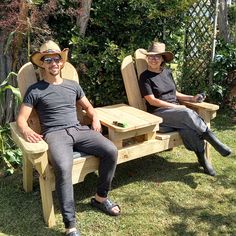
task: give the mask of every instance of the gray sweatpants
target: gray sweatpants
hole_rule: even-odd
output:
[[[54,170],[56,181],[56,189],[63,218],[65,228],[70,228],[75,227],[76,220],[75,216],[74,195],[72,181],[73,151],[74,149],[85,153],[94,155],[100,159],[99,170],[99,176],[97,188],[97,194],[102,197],[106,197],[108,193],[115,171],[117,160],[118,151],[114,144],[100,133],[90,129],[86,126],[82,126],[78,125],[73,127],[63,129],[58,131],[54,131],[46,134],[44,139],[49,144],[49,158]]]
[[[204,149],[204,145],[205,147],[204,141],[202,137],[203,132],[206,132],[207,128],[207,125],[201,117],[194,111],[188,108],[158,108],[153,114],[163,118],[163,121],[160,126],[166,128],[172,128],[178,131],[180,135],[182,138],[184,144],[187,149],[193,151],[202,152]]]

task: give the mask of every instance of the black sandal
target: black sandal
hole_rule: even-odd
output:
[[[103,202],[102,203],[98,202],[95,198],[92,198],[91,201],[91,205],[96,208],[111,216],[116,216],[120,215],[120,211],[117,213],[111,210],[116,206],[118,206],[119,210],[120,210],[120,209],[119,205],[113,203],[108,199],[107,199]]]

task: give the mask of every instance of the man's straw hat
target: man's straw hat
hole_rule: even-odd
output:
[[[67,61],[68,53],[69,49],[67,48],[66,48],[61,51],[60,47],[54,42],[50,40],[49,40],[40,47],[39,51],[34,52],[30,57],[30,61],[35,65],[39,67],[43,68],[42,65],[43,62],[41,61],[42,57],[46,56],[47,55],[51,55],[56,54],[60,55],[63,61],[63,66],[66,61]]]
[[[140,52],[146,55],[146,56],[157,55],[162,55],[165,61],[165,62],[169,62],[173,60],[174,56],[172,52],[168,51],[165,51],[165,44],[163,43],[157,42],[153,42],[151,46],[147,49],[149,50],[141,49],[140,48]]]

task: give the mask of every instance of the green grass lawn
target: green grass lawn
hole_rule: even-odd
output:
[[[136,235],[219,235],[236,235],[236,129],[235,114],[225,112],[218,115],[214,121],[212,127],[218,137],[233,149],[233,154],[229,157],[222,157],[212,149],[211,154],[213,164],[217,172],[217,176],[213,177],[203,174],[203,170],[198,166],[195,155],[183,147],[176,148],[172,151],[161,153],[119,165],[113,183],[113,188],[110,194],[111,199],[119,203],[122,209],[122,215],[114,218],[101,213],[90,207],[89,202],[95,191],[97,177],[95,173],[88,175],[83,183],[74,186],[77,212],[78,226],[82,235],[113,235],[117,236]],[[49,236],[63,235],[64,229],[56,197],[54,195],[57,225],[51,229],[47,228],[43,221],[39,186],[36,178],[33,193],[25,193],[22,188],[22,173],[18,170],[14,175],[0,179],[0,235],[27,236]]]

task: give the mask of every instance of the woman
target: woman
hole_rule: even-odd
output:
[[[198,159],[199,164],[204,168],[204,172],[214,177],[216,174],[211,164],[207,159],[205,155],[205,145],[204,140],[208,141],[222,156],[227,156],[231,154],[231,149],[219,141],[201,117],[194,111],[180,104],[179,101],[187,101],[196,102],[203,101],[204,97],[200,94],[194,96],[188,95],[178,92],[170,69],[165,68],[165,63],[171,61],[174,56],[171,52],[165,51],[165,44],[158,42],[153,42],[151,46],[148,50],[141,50],[141,52],[147,56],[148,69],[140,75],[139,84],[142,96],[145,98],[147,106],[147,111],[163,118],[163,122],[160,127],[160,129],[167,130],[177,130],[181,136],[184,144],[187,149],[195,152]]]

